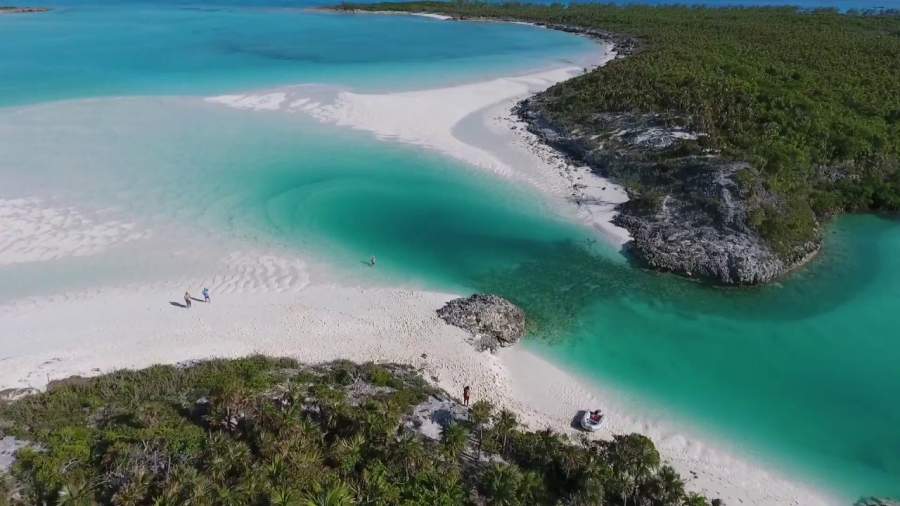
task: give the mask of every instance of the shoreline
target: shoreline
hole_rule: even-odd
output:
[[[586,69],[602,65],[615,58],[616,54],[608,44],[600,44],[601,51],[580,65],[564,64],[512,77],[504,77],[440,88],[389,93],[363,93],[318,86],[283,87],[246,93],[206,97],[208,103],[249,111],[308,115],[327,124],[369,132],[379,140],[403,143],[434,151],[500,177],[523,183],[535,189],[546,198],[551,212],[589,227],[619,250],[632,238],[627,230],[613,223],[618,213],[615,208],[629,199],[624,188],[596,174],[587,166],[573,165],[565,155],[542,142],[513,110],[520,101],[557,83],[579,75]],[[396,114],[396,111],[416,111],[416,115]]]
[[[829,504],[817,493],[777,475],[666,424],[617,406],[614,395],[565,371],[527,349],[513,348],[496,355],[473,350],[464,332],[441,322],[434,310],[457,295],[404,288],[384,288],[310,281],[309,268],[275,257],[271,264],[290,267],[291,283],[279,284],[281,273],[268,267],[236,270],[235,279],[215,280],[217,264],[211,264],[209,277],[169,280],[144,286],[106,286],[44,300],[31,298],[0,306],[0,328],[17,338],[15,347],[1,356],[0,388],[44,388],[49,381],[78,374],[94,375],[118,369],[217,357],[233,357],[256,353],[290,356],[311,364],[337,359],[405,363],[421,369],[426,378],[452,394],[471,384],[474,398],[485,398],[516,411],[530,428],[550,427],[575,436],[569,425],[574,409],[600,403],[611,416],[602,436],[609,430],[644,433],[653,438],[665,461],[672,463],[685,479],[688,489],[724,499],[728,504]],[[579,68],[571,67],[433,90],[382,94],[337,93],[332,97],[311,97],[303,87],[253,94],[211,98],[210,102],[267,113],[304,113],[328,123],[369,131],[380,138],[425,147],[542,190],[560,214],[569,215],[608,235],[611,243],[628,239],[611,224],[621,190],[583,168],[571,167],[560,154],[536,141],[512,114],[511,107],[535,89],[577,75]],[[213,292],[213,304],[197,303],[192,310],[175,309],[166,302],[186,286],[198,287],[209,284]],[[423,126],[421,118],[400,118],[386,113],[424,104],[430,108],[432,124]],[[270,292],[279,294],[274,298],[257,297]]]
[[[672,465],[684,478],[687,489],[735,504],[768,505],[789,504],[822,505],[836,502],[722,448],[717,441],[675,423],[567,371],[524,346],[507,347],[496,354],[475,351],[466,332],[441,321],[435,310],[458,295],[402,288],[380,288],[324,283],[303,283],[279,289],[277,297],[254,297],[260,287],[248,282],[214,285],[211,304],[196,303],[192,309],[175,308],[164,302],[185,285],[200,286],[207,281],[196,278],[143,287],[114,287],[69,294],[49,300],[29,300],[0,307],[0,326],[19,337],[18,353],[2,357],[4,367],[0,375],[0,390],[14,396],[45,387],[51,381],[77,375],[92,376],[124,368],[140,368],[159,363],[173,364],[212,358],[232,358],[259,353],[272,356],[287,356],[312,364],[342,359],[358,362],[397,362],[417,367],[428,381],[457,396],[465,385],[472,386],[473,399],[485,399],[514,411],[525,425],[537,431],[548,427],[577,439],[582,433],[570,427],[575,411],[601,405],[607,414],[607,424],[592,438],[607,438],[614,433],[640,432],[653,439],[664,461]]]
[[[770,192],[758,182],[752,191],[761,196],[764,205],[743,197],[739,174],[753,174],[748,161],[719,156],[719,150],[709,157],[704,150],[700,157],[690,142],[707,133],[687,131],[669,124],[673,118],[658,113],[598,112],[590,122],[569,124],[549,113],[546,105],[555,101],[540,92],[518,103],[516,114],[539,139],[539,144],[547,145],[564,154],[574,163],[595,167],[602,176],[626,188],[636,202],[621,207],[614,224],[628,231],[629,242],[626,253],[643,267],[658,272],[668,272],[720,286],[747,286],[768,284],[786,278],[817,255],[822,243],[822,219],[813,217],[814,227],[806,238],[794,238],[789,251],[778,250],[775,241],[742,216],[784,206],[777,192]],[[624,32],[611,32],[601,28],[548,21],[528,21],[502,14],[464,14],[462,9],[453,14],[436,5],[425,7],[426,11],[405,11],[399,7],[389,14],[428,15],[460,21],[518,23],[580,35],[615,46],[618,58],[642,52],[644,45],[639,39]],[[688,169],[697,163],[707,175],[682,188],[667,183],[670,171]],[[343,6],[330,9],[338,13],[383,13],[360,6]],[[707,201],[694,197],[711,191],[719,194],[723,203],[709,208]],[[660,172],[654,162],[646,162],[647,151],[663,156],[669,166]],[[636,180],[633,175],[636,170],[643,175]],[[645,183],[650,190],[643,196]],[[644,201],[657,203],[649,207]]]

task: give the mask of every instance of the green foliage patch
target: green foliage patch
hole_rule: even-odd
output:
[[[612,442],[574,444],[553,432],[524,432],[510,411],[497,412],[484,400],[473,405],[469,418],[446,426],[439,441],[432,441],[403,424],[413,407],[432,395],[445,396],[427,385],[413,370],[399,366],[339,362],[313,367],[303,366],[291,360],[253,357],[229,361],[217,360],[181,367],[159,366],[137,371],[125,371],[90,379],[76,378],[51,385],[47,392],[0,404],[0,428],[31,445],[19,451],[11,476],[0,476],[0,504],[95,505],[282,505],[633,504],[639,500],[652,505],[708,504],[702,497],[685,493],[682,480],[668,466],[663,466],[651,441],[639,435],[616,436]]]

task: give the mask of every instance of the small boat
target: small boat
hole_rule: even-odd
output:
[[[580,421],[580,425],[584,430],[593,432],[599,430],[600,427],[605,416],[598,410],[595,412],[588,410],[584,410],[583,415]],[[593,416],[596,412],[597,416]]]

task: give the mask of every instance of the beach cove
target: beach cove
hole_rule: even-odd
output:
[[[393,17],[386,31],[405,27],[490,33],[509,30],[508,48],[497,56],[449,55],[458,77],[423,71],[418,82],[399,86],[391,63],[371,75],[388,75],[375,87],[350,78],[353,69],[316,67],[315,77],[255,75],[250,83],[225,82],[188,89],[173,78],[157,88],[136,78],[107,98],[96,88],[41,90],[53,99],[20,96],[0,112],[2,134],[0,273],[0,325],[4,350],[1,388],[39,388],[54,378],[157,363],[264,352],[313,362],[336,359],[393,361],[414,364],[450,393],[472,384],[475,394],[516,410],[532,427],[566,428],[574,410],[601,404],[610,414],[609,432],[645,432],[689,482],[687,487],[736,504],[826,504],[840,497],[894,494],[897,415],[886,400],[898,391],[891,365],[898,352],[881,341],[896,321],[888,308],[899,300],[896,267],[888,260],[898,247],[898,223],[873,217],[848,218],[835,227],[822,259],[780,285],[762,289],[724,291],[634,269],[617,251],[628,236],[609,223],[613,206],[627,198],[615,187],[540,147],[508,111],[518,99],[609,59],[609,49],[584,39],[530,27]],[[458,330],[445,326],[433,313],[448,299],[474,291],[498,292],[524,306],[542,325],[522,349],[476,354]],[[170,306],[187,287],[196,295],[204,285],[211,289],[214,302],[185,311]],[[594,205],[578,205],[572,193],[574,187]],[[315,14],[344,24],[353,18]],[[377,270],[362,264],[377,254]],[[240,8],[223,15],[241,18]]]

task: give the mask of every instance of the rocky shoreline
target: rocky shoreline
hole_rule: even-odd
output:
[[[756,179],[742,176],[755,170],[749,163],[724,159],[716,153],[704,152],[696,142],[701,133],[690,132],[679,126],[678,119],[656,114],[596,114],[590,131],[553,123],[545,112],[547,96],[543,93],[522,101],[514,112],[540,140],[612,181],[625,187],[631,200],[618,208],[619,214],[613,222],[631,232],[632,240],[625,245],[625,251],[642,266],[726,285],[749,285],[770,282],[809,260],[818,251],[820,243],[818,230],[815,239],[786,252],[777,252],[753,228],[750,223],[755,211],[765,206],[777,208],[784,205],[778,196],[759,185],[747,186],[743,181]]]
[[[617,207],[618,214],[613,223],[627,230],[632,237],[622,249],[638,266],[722,285],[752,285],[772,282],[813,258],[821,246],[821,230],[817,223],[811,239],[800,244],[773,245],[758,232],[759,218],[763,213],[787,209],[789,204],[759,183],[758,170],[746,161],[729,159],[703,145],[704,132],[691,132],[689,118],[670,113],[618,113],[599,111],[587,121],[568,124],[554,119],[552,108],[567,84],[561,83],[520,102],[512,112],[539,141],[560,153],[574,166],[586,166],[599,175],[625,188],[631,200]],[[582,35],[614,45],[617,60],[636,54],[643,49],[639,40],[629,35],[556,23],[528,22],[536,26]],[[428,13],[456,20],[496,22],[523,22],[514,18],[487,18]],[[583,204],[576,184],[571,198],[579,205]]]
[[[781,209],[787,205],[779,196],[756,183],[755,170],[749,162],[727,159],[699,142],[704,133],[687,130],[688,119],[677,115],[597,112],[587,124],[563,124],[554,120],[548,108],[555,99],[556,90],[561,84],[520,102],[513,112],[544,143],[561,152],[575,163],[589,166],[591,170],[626,188],[630,201],[618,207],[619,214],[613,223],[628,230],[633,238],[624,247],[625,252],[641,266],[725,285],[751,285],[771,282],[806,262],[818,252],[821,242],[821,230],[815,230],[813,240],[777,250],[751,226],[755,215],[760,209]],[[545,24],[546,28],[581,34],[614,44],[619,59],[640,51],[640,44],[630,37],[563,25]]]
[[[465,298],[459,298],[448,301],[444,306],[437,310],[437,315],[448,324],[455,326],[467,331],[473,338],[472,344],[480,351],[487,350],[495,351],[500,347],[506,347],[515,344],[526,334],[526,321],[524,311],[509,301],[499,296],[490,294],[475,294]]]

